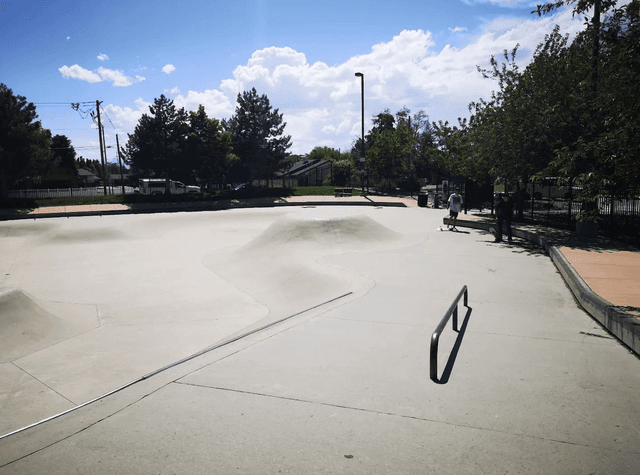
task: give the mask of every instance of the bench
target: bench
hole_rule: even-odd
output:
[[[352,196],[352,192],[353,188],[335,188],[334,195],[336,197]]]

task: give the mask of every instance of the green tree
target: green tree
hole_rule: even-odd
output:
[[[579,83],[576,79],[584,69],[584,61],[570,54],[567,44],[568,36],[562,36],[557,26],[537,48],[532,62],[521,73],[515,61],[517,46],[511,53],[504,51],[504,61],[500,66],[493,56],[490,70],[479,70],[485,78],[496,79],[499,88],[488,101],[481,100],[470,105],[472,115],[469,121],[468,142],[474,146],[469,148],[474,166],[469,167],[475,172],[505,179],[510,183],[524,186],[533,176],[548,175],[550,163],[554,160],[555,150],[564,142],[575,140],[575,133],[583,128],[580,110],[584,101]],[[521,217],[523,213],[524,193],[520,193],[518,210]]]
[[[409,157],[412,152],[414,144],[414,138],[411,129],[406,125],[402,124],[393,129],[385,129],[378,133],[372,140],[372,145],[366,151],[367,160],[370,167],[376,170],[380,176],[389,180],[405,176],[409,170]]]
[[[330,161],[335,163],[337,161],[341,159],[341,154],[339,150],[331,147],[323,146],[316,146],[308,155],[308,159],[313,160],[318,159],[322,159]]]
[[[187,144],[188,161],[198,179],[199,183],[210,183],[221,182],[237,158],[232,152],[230,132],[224,132],[222,126],[218,120],[207,116],[204,106],[200,105],[196,112],[190,112],[188,117],[189,129]]]
[[[417,186],[417,177],[428,177],[432,172],[432,167],[429,158],[429,152],[434,146],[435,142],[434,129],[429,120],[428,116],[424,110],[420,110],[409,117],[409,111],[406,109],[407,115],[406,123],[411,130],[413,141],[413,149],[410,154],[409,159],[411,190],[414,190]],[[398,123],[402,124],[406,122],[399,114]]]
[[[154,100],[154,105],[149,107],[150,114],[143,114],[133,134],[128,134],[128,140],[125,150],[125,162],[132,167],[134,174],[140,176],[158,176],[167,178],[167,194],[169,190],[169,179],[177,179],[189,182],[192,178],[189,164],[182,161],[186,159],[185,149],[188,132],[187,115],[183,108],[176,109],[173,101],[162,95]]]
[[[640,96],[637,85],[640,80],[640,2],[635,1],[614,10],[604,19],[600,33],[601,53],[598,57],[598,83],[597,93],[593,94],[593,81],[589,81],[588,74],[593,69],[586,66],[572,76],[581,79],[574,89],[580,93],[582,107],[580,111],[581,124],[572,140],[564,140],[558,147],[550,168],[563,176],[574,177],[583,188],[584,199],[591,200],[602,194],[615,197],[636,197],[640,192],[640,171],[638,165],[640,158],[637,141],[640,131],[640,112],[637,106]],[[592,32],[588,29],[576,37],[571,47],[573,54],[587,63],[590,58]]]
[[[37,181],[50,165],[51,152],[50,148],[51,134],[49,130],[43,128],[37,118],[36,108],[33,103],[28,103],[25,97],[14,95],[12,90],[4,84],[0,84],[0,198],[5,198],[9,189],[14,187],[26,181]]]
[[[76,153],[70,139],[64,135],[55,135],[52,139],[51,144],[51,148],[54,161],[57,166],[64,169],[72,170],[76,169],[75,163]]]
[[[589,11],[597,5],[599,6],[601,11],[604,12],[616,6],[617,0],[561,0],[552,2],[536,6],[538,8],[530,13],[537,13],[539,16],[550,13],[565,6],[574,5],[574,14],[584,13]]]
[[[474,159],[471,144],[469,137],[469,128],[466,120],[459,120],[459,126],[451,125],[446,121],[438,121],[438,123],[433,123],[434,136],[433,147],[427,151],[431,162],[437,170],[445,171],[449,174],[468,177],[475,180],[482,182],[486,175],[486,169],[483,168],[483,163]]]
[[[70,185],[77,186],[78,182],[78,175],[76,165],[76,152],[69,138],[64,135],[55,135],[51,141],[51,167],[43,178],[43,182],[49,187],[66,187]]]
[[[367,163],[368,167],[389,183],[400,178],[407,181],[412,189],[418,169],[423,173],[426,171],[428,158],[427,148],[431,146],[433,142],[432,129],[429,124],[428,117],[424,111],[420,111],[412,116],[410,110],[405,107],[393,115],[388,108],[373,117],[373,126],[365,138]],[[354,151],[360,150],[361,140],[357,140]]]
[[[237,96],[237,106],[234,115],[227,121],[223,121],[223,128],[231,133],[233,150],[239,158],[234,167],[234,173],[236,181],[250,181],[254,179],[267,179],[273,177],[274,173],[283,170],[288,164],[287,160],[291,137],[284,134],[286,123],[277,109],[273,109],[266,95],[258,95],[256,89],[252,87],[251,91],[245,91]]]

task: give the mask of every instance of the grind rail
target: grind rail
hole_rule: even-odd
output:
[[[437,380],[438,356],[438,344],[440,336],[449,320],[453,315],[452,326],[454,331],[459,333],[458,324],[458,304],[461,298],[464,296],[464,305],[468,308],[468,290],[465,284],[451,305],[438,325],[431,338],[430,351],[430,378],[435,381]]]

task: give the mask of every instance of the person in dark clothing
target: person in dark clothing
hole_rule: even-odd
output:
[[[500,195],[499,201],[496,206],[497,222],[497,228],[495,238],[495,242],[502,242],[502,236],[503,224],[506,224],[507,235],[509,244],[512,244],[512,237],[511,222],[513,210],[513,205],[508,194],[505,193]]]

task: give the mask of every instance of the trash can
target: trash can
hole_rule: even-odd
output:
[[[434,209],[439,209],[440,203],[440,198],[438,193],[435,193],[434,196],[434,200],[433,205]]]
[[[426,193],[420,192],[418,195],[418,199],[417,203],[419,207],[427,207],[428,199],[428,194]]]

